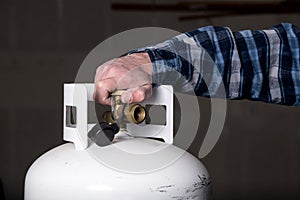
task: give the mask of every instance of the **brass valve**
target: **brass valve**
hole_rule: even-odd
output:
[[[121,100],[121,96],[124,91],[125,90],[118,90],[111,94],[112,98],[112,111],[110,112],[105,112],[103,115],[103,119],[109,123],[117,123],[120,129],[121,130],[126,132],[127,128],[126,124],[129,123],[139,124],[143,122],[145,120],[146,116],[146,109],[141,105],[136,103],[132,104],[127,104],[122,102]]]

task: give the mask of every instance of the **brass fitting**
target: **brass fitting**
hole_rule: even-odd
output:
[[[121,100],[121,96],[124,91],[125,90],[118,90],[111,94],[112,98],[112,112],[105,112],[103,115],[103,119],[109,123],[117,123],[120,129],[121,130],[126,132],[127,128],[126,124],[129,123],[139,124],[143,122],[145,120],[146,116],[146,110],[142,105],[134,103],[135,104],[127,104],[122,102]]]

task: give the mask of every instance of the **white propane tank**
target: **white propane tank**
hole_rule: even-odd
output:
[[[142,200],[210,200],[211,179],[206,169],[199,160],[187,152],[173,145],[173,91],[171,86],[160,86],[153,89],[153,95],[140,104],[147,105],[164,105],[166,109],[166,121],[165,125],[135,124],[128,124],[128,131],[131,136],[118,132],[114,141],[106,146],[99,146],[88,138],[88,132],[96,125],[87,123],[87,102],[92,100],[93,84],[64,84],[64,140],[72,142],[57,147],[49,151],[37,159],[28,170],[25,181],[25,200]],[[76,123],[68,124],[67,113],[70,107],[76,108]],[[164,142],[149,138],[162,138]]]

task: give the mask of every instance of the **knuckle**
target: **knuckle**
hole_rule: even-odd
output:
[[[98,81],[96,84],[96,91],[99,91],[103,88],[104,84],[102,81]]]
[[[122,70],[122,68],[121,67],[117,65],[112,65],[114,66],[110,66],[110,67],[107,71],[107,75],[110,76],[115,76],[119,75]]]
[[[103,70],[103,66],[101,64],[98,68],[97,66],[96,73],[97,74],[101,74]]]

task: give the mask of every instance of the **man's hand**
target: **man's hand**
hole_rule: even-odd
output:
[[[97,68],[95,78],[95,83],[94,100],[102,104],[106,104],[111,105],[110,94],[117,89],[126,89],[126,91],[122,94],[121,98],[124,103],[138,102],[142,101],[152,94],[152,66],[151,61],[147,53],[137,53],[126,56],[114,59],[107,62]]]

